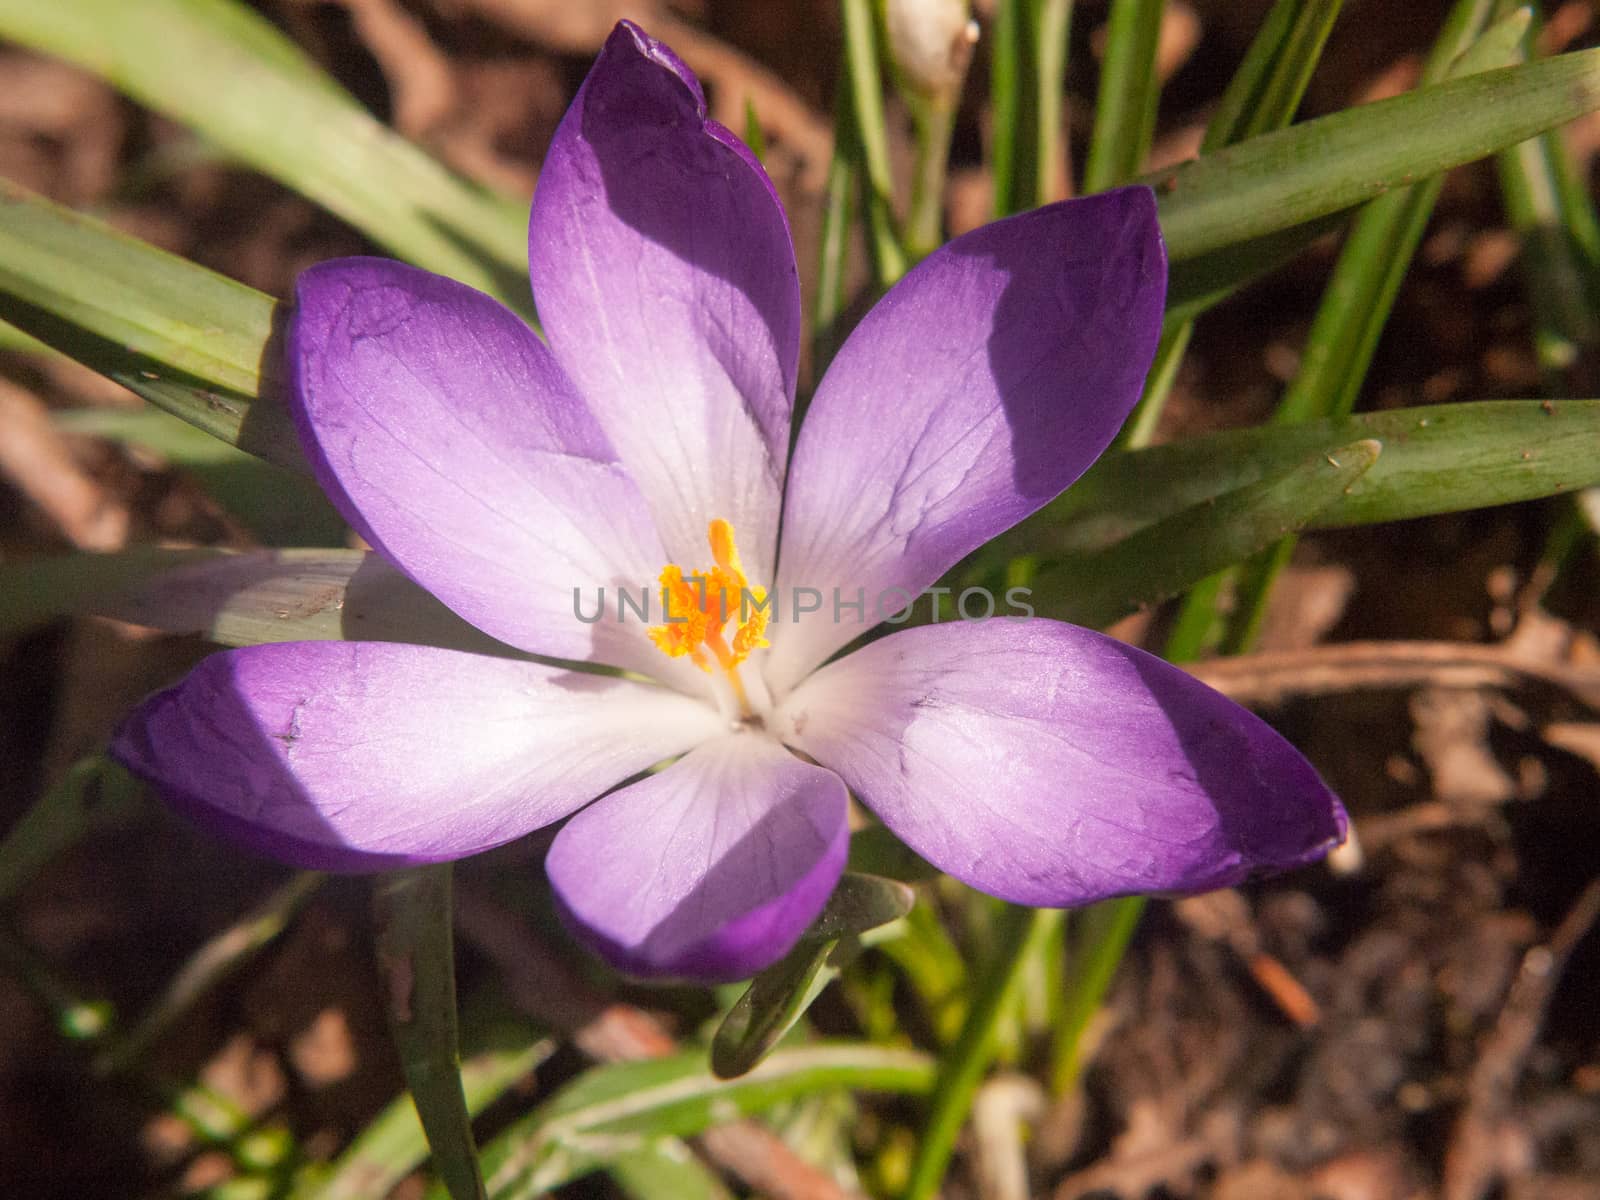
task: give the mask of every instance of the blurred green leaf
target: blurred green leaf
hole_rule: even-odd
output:
[[[114,554],[82,554],[0,563],[0,633],[13,633],[63,614],[104,616],[179,634],[197,634],[230,647],[299,640],[373,640],[405,642],[510,656],[516,652],[475,629],[377,556],[358,550],[281,550],[238,553],[217,549],[174,550],[142,547]]]
[[[852,833],[846,870],[860,874],[880,876],[909,883],[921,882],[938,877],[940,873],[907,846],[885,826],[874,823]]]
[[[1104,550],[1054,562],[1036,576],[1031,602],[1040,615],[1101,627],[1140,607],[1160,602],[1225,566],[1242,561],[1288,534],[1306,527],[1318,513],[1329,507],[1380,459],[1381,443],[1367,439],[1311,455],[1282,471],[1195,504],[1127,536]]]
[[[823,911],[786,957],[757,975],[732,1006],[713,1036],[710,1057],[713,1072],[720,1078],[731,1079],[749,1072],[799,1019],[837,971],[824,971],[841,939],[864,933],[904,917],[911,910],[915,896],[907,885],[882,877],[845,873]]]
[[[615,1155],[604,1163],[605,1169],[621,1191],[634,1200],[732,1200],[732,1194],[713,1171],[699,1160],[680,1139],[664,1138],[649,1141]]]
[[[318,486],[306,476],[288,471],[240,450],[159,409],[131,409],[86,408],[55,412],[55,425],[66,431],[146,447],[191,474],[210,496],[266,546],[336,547],[345,545],[347,529],[344,522]]]
[[[1393,189],[1498,151],[1600,107],[1600,50],[1589,50],[1455,80],[1326,116],[1245,141],[1153,177],[1170,258],[1178,262],[1334,213]]]
[[[707,1069],[704,1052],[593,1067],[533,1113],[519,1119],[486,1146],[481,1159],[493,1200],[521,1200],[533,1197],[599,1167],[622,1151],[664,1136],[690,1137],[709,1127],[764,1110],[791,1099],[833,1089],[924,1095],[933,1086],[934,1062],[920,1053],[857,1043],[826,1043],[777,1051],[750,1072],[733,1080],[717,1080]]]
[[[1600,400],[1508,400],[1407,408],[1304,423],[1227,431],[1142,450],[1107,454],[1061,497],[986,548],[982,561],[994,564],[1027,552],[1046,558],[1096,551],[1185,509],[1291,469],[1308,459],[1366,437],[1383,442],[1383,454],[1367,473],[1312,520],[1313,528],[1357,526],[1519,502],[1600,484]]]
[[[404,1074],[431,1151],[434,1168],[453,1200],[486,1200],[462,1077],[459,1048],[452,917],[452,863],[397,870],[374,879],[378,966],[387,991],[389,1023]]]
[[[410,1092],[401,1095],[372,1120],[333,1164],[331,1173],[313,1173],[292,1192],[292,1200],[364,1200],[387,1195],[406,1175],[426,1161],[430,1151]],[[462,1064],[460,1076],[468,1110],[475,1117],[543,1062],[556,1048],[555,1040],[522,1031],[496,1038],[496,1045],[469,1056]]]
[[[492,195],[456,175],[370,115],[267,20],[237,0],[79,0],[0,0],[0,36],[66,59],[102,77],[140,101],[199,132],[228,153],[312,199],[402,257],[495,294],[526,312],[531,311],[526,272],[526,203]]]
[[[291,420],[280,399],[275,331],[278,304],[270,297],[0,180],[0,318],[130,389],[159,407],[240,449],[300,472],[308,471]]]

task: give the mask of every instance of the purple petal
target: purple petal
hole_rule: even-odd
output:
[[[522,320],[490,298],[455,282],[389,260],[344,258],[313,267],[300,277],[290,339],[296,421],[318,479],[353,526],[400,569],[475,626],[519,648],[562,658],[589,659],[665,677],[675,667],[644,638],[645,621],[606,619],[586,624],[575,615],[575,588],[586,616],[595,611],[595,588],[652,584],[665,558],[644,502],[554,358]]]
[[[798,355],[800,320],[798,278],[786,221],[769,181],[755,159],[728,131],[708,118],[699,85],[675,55],[627,21],[614,30],[564,118],[541,170],[530,221],[530,269],[539,312],[551,347],[585,398],[649,502],[668,552],[683,566],[707,561],[707,526],[714,517],[732,522],[752,580],[770,585]]]
[[[1159,336],[1167,270],[1151,191],[1130,188],[1046,207],[984,227],[948,243],[912,271],[869,312],[840,351],[821,384],[799,435],[786,499],[779,594],[787,609],[798,588],[815,588],[827,601],[819,614],[799,624],[774,623],[766,677],[779,694],[795,684],[810,668],[932,583],[965,555],[1048,502],[1074,481],[1107,447],[1137,400]],[[831,611],[835,587],[848,603],[864,588],[866,619]]]
[[[851,788],[910,847],[945,871],[985,892],[1032,906],[1073,906],[1119,894],[1203,890],[1235,884],[1256,871],[1285,869],[1319,858],[1345,836],[1344,810],[1307,761],[1266,723],[1170,664],[1097,633],[1050,620],[998,620],[917,627],[889,635],[823,668],[787,697],[775,725],[785,740],[841,774]]]
[[[801,761],[761,733],[738,733],[704,744],[666,770],[605,797],[576,815],[556,836],[545,866],[563,912],[579,938],[620,970],[642,977],[672,977],[714,982],[745,978],[779,959],[820,912],[841,873],[848,845],[846,792],[837,775]]]
[[[565,816],[615,783],[724,729],[709,707],[668,689],[511,660],[391,643],[302,642],[257,646],[207,657],[181,684],[150,699],[127,718],[114,736],[111,754],[199,824],[256,851],[298,866],[355,872],[454,859],[496,846]]]

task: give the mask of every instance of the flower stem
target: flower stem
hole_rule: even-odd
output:
[[[913,261],[919,260],[938,248],[942,241],[943,202],[954,113],[946,104],[938,101],[924,101],[913,106],[916,131],[916,165],[905,229],[906,252]]]
[[[451,865],[447,864],[401,870],[382,877],[374,883],[374,907],[377,918],[379,967],[388,987],[390,1024],[403,1071],[433,1156],[434,1167],[452,1200],[484,1200],[487,1194],[481,1177],[460,1070],[453,945]]]
[[[1074,914],[1074,926],[1081,934],[1068,956],[1067,967],[1070,976],[1061,1019],[1057,1025],[1053,1048],[1052,1089],[1058,1095],[1064,1095],[1076,1085],[1082,1066],[1082,1037],[1091,1019],[1099,1009],[1146,904],[1146,897],[1134,896],[1104,902]]]
[[[1161,86],[1154,65],[1165,0],[1113,0],[1110,11],[1106,52],[1102,67],[1095,122],[1085,169],[1084,191],[1092,193],[1125,183],[1137,174],[1148,154],[1153,135]]]
[[[864,162],[868,199],[866,215],[878,284],[887,287],[903,275],[908,265],[894,228],[892,213],[893,184],[889,159],[887,128],[872,11],[869,0],[842,0],[841,10],[844,28],[845,54],[855,125]]]
[[[1025,967],[1037,947],[1060,930],[1062,913],[1007,905],[992,928],[993,953],[979,977],[981,983],[956,1042],[943,1057],[933,1095],[932,1108],[920,1138],[904,1200],[927,1200],[939,1190],[974,1094],[992,1058],[998,1025],[1015,1007]]]

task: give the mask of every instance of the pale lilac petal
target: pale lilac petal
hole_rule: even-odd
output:
[[[1195,891],[1236,884],[1254,872],[1288,868],[1319,858],[1345,835],[1342,806],[1302,756],[1266,723],[1168,663],[1097,633],[1050,620],[999,620],[917,627],[891,634],[821,669],[786,698],[776,728],[787,741],[842,775],[854,793],[913,849],[944,871],[988,893],[1031,906],[1074,906],[1118,894]]]
[[[515,660],[391,643],[302,642],[258,646],[209,656],[179,685],[148,700],[129,716],[114,736],[111,754],[199,824],[250,849],[300,867],[360,871],[455,859],[493,847],[560,818],[626,778],[724,729],[708,706],[668,689]]]
[[[649,644],[643,620],[606,618],[586,624],[575,613],[575,588],[586,616],[596,613],[596,588],[652,586],[665,558],[648,511],[602,432],[549,352],[522,320],[493,300],[463,285],[386,259],[344,259],[317,265],[300,276],[290,334],[294,416],[318,479],[353,526],[401,570],[474,625],[513,646],[551,656],[608,663],[703,687]]]
[[[980,228],[951,242],[916,267],[867,314],[828,369],[801,429],[790,473],[780,559],[782,620],[772,626],[767,678],[779,694],[795,684],[810,668],[935,581],[961,558],[1051,500],[1077,478],[1110,443],[1139,396],[1160,332],[1167,269],[1151,191],[1131,188],[1049,206]],[[796,624],[790,620],[799,588],[818,589],[823,611]],[[866,619],[832,605],[836,587],[847,605],[864,591]]]
[[[666,770],[607,796],[576,815],[556,836],[545,866],[560,906],[579,938],[620,970],[637,976],[681,978],[712,982],[744,978],[779,959],[820,912],[841,873],[848,846],[847,795],[838,776],[800,760],[761,733],[736,733],[702,745]]]
[[[530,220],[530,267],[536,303],[550,346],[587,401],[648,501],[668,551],[681,565],[706,564],[708,523],[716,517],[732,522],[751,579],[770,585],[798,356],[800,321],[798,278],[785,216],[761,167],[732,134],[708,118],[695,78],[671,52],[627,21],[614,30],[565,116],[541,169]]]

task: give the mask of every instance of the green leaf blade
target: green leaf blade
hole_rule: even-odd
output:
[[[495,197],[463,180],[370,115],[264,18],[234,0],[76,0],[40,5],[29,0],[0,0],[0,35],[71,61],[107,79],[132,97],[190,127],[233,156],[307,196],[411,261],[491,292],[527,312],[530,308],[525,265],[526,206]]]
[[[1589,50],[1451,81],[1300,124],[1250,140],[1193,161],[1157,178],[1162,226],[1172,260],[1181,261],[1322,217],[1514,144],[1600,107],[1600,50]]]

